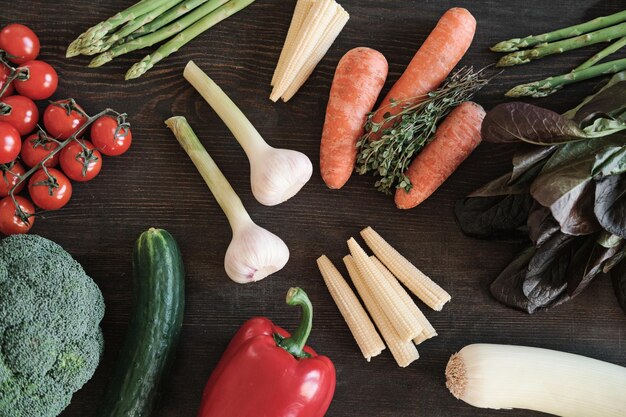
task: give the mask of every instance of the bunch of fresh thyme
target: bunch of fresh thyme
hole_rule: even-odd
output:
[[[400,101],[392,99],[385,107],[369,114],[365,124],[365,134],[357,144],[359,152],[355,169],[360,175],[372,171],[381,178],[374,183],[377,189],[388,194],[395,188],[403,188],[408,192],[412,186],[410,179],[404,175],[414,155],[424,147],[433,137],[438,123],[456,106],[471,99],[478,90],[488,83],[490,79],[485,76],[484,69],[475,72],[472,67],[463,67],[450,76],[439,88],[421,97],[414,97]],[[399,113],[386,111],[381,122],[373,122],[374,115],[384,109],[389,108],[401,107]]]

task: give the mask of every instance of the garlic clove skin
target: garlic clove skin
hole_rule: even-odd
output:
[[[252,192],[258,202],[269,207],[280,204],[297,194],[300,190],[311,178],[313,169],[311,161],[305,154],[294,150],[270,148],[250,160],[251,170],[251,184]]]
[[[231,280],[243,284],[258,281],[282,269],[286,264],[289,258],[289,250],[284,241],[274,234],[250,221],[249,223],[237,228],[234,232],[233,238],[227,250],[224,263],[226,272]]]

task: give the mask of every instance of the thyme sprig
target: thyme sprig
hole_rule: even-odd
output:
[[[356,170],[360,175],[373,171],[376,176],[380,177],[374,184],[379,191],[390,194],[394,188],[403,188],[408,192],[413,187],[405,172],[413,158],[413,156],[432,140],[438,123],[456,106],[471,99],[491,79],[484,74],[484,69],[476,71],[471,67],[463,67],[455,72],[437,89],[424,96],[400,100],[390,99],[390,103],[377,111],[368,114],[365,125],[365,133],[357,143],[359,150],[356,166]],[[381,122],[374,121],[374,114],[386,110]],[[400,107],[400,112],[393,112],[389,109]]]

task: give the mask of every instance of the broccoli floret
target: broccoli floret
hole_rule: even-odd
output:
[[[74,259],[56,243],[36,235],[15,235],[6,238],[0,242],[0,416],[23,417],[56,417],[69,403],[73,394],[93,376],[103,353],[103,336],[99,325],[104,315],[104,301],[99,288]]]

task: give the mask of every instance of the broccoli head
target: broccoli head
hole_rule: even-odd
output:
[[[103,350],[103,336],[99,326],[104,314],[104,302],[100,290],[79,264],[62,248],[52,241],[36,235],[15,235],[6,238],[0,242],[0,416],[23,417],[56,417],[70,402],[72,395],[92,377],[100,360]]]

